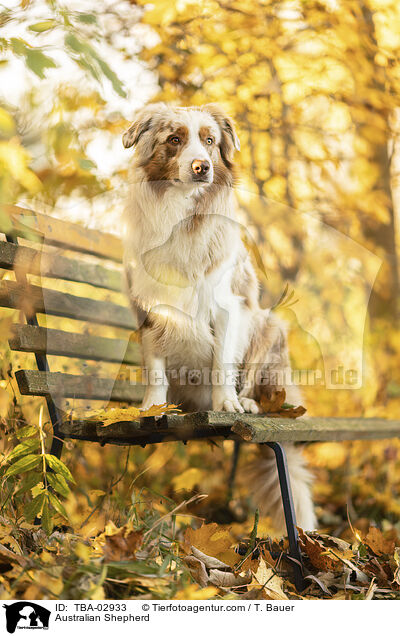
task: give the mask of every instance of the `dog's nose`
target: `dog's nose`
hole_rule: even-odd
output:
[[[206,175],[210,168],[210,163],[206,160],[202,160],[196,159],[192,162],[191,166],[193,173],[197,176],[201,176]]]

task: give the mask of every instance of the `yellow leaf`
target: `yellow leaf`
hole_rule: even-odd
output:
[[[208,556],[216,558],[232,567],[241,559],[240,555],[232,548],[235,542],[229,531],[219,526],[215,523],[205,524],[195,531],[191,528],[186,529],[184,537],[184,542],[181,547],[186,554],[191,555],[193,546]]]
[[[90,560],[90,558],[93,552],[91,548],[87,545],[79,541],[76,545],[74,550],[76,555],[85,563],[83,564],[88,564]]]
[[[10,400],[11,396],[10,395],[5,389],[0,387],[0,416],[5,418],[8,412]]]
[[[276,575],[272,569],[268,567],[264,560],[261,557],[258,569],[254,574],[255,581],[262,586],[267,595],[273,600],[288,600],[288,596],[284,592],[282,588],[283,580],[277,575]]]
[[[199,587],[198,585],[193,583],[179,592],[174,596],[174,599],[189,600],[205,600],[213,598],[219,594],[218,589],[212,586],[208,586],[204,588]]]
[[[176,476],[172,479],[172,483],[175,490],[192,490],[196,485],[200,485],[204,475],[205,475],[205,471],[198,468],[190,468],[182,473]]]
[[[0,142],[0,172],[8,173],[27,190],[32,194],[37,192],[41,189],[42,185],[35,173],[29,169],[28,164],[30,160],[30,155],[14,138],[7,142]]]
[[[4,135],[9,136],[13,135],[15,132],[15,124],[14,120],[10,114],[4,108],[0,108],[0,129]]]

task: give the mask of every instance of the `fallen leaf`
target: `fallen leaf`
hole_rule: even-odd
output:
[[[210,583],[219,587],[230,587],[245,586],[249,584],[252,579],[252,575],[250,571],[245,572],[238,575],[232,572],[228,572],[215,569],[211,569],[209,576],[209,581]]]
[[[195,557],[204,563],[204,564],[208,569],[213,568],[224,569],[228,569],[230,566],[214,557],[209,556],[205,554],[198,549],[194,546],[192,546],[192,552]]]
[[[113,561],[117,561],[132,560],[136,559],[135,554],[140,547],[143,541],[143,532],[130,529],[124,526],[113,534],[105,534],[105,543],[103,547],[104,558],[106,562]]]
[[[281,417],[296,418],[302,416],[307,411],[302,405],[296,406],[285,404],[286,394],[284,387],[283,389],[273,392],[270,397],[264,394],[261,395],[260,404],[262,411],[272,417]]]
[[[385,539],[382,533],[378,528],[371,526],[369,529],[368,533],[363,542],[378,556],[383,555],[392,555],[394,551],[395,547],[395,541],[392,539]]]
[[[206,600],[215,597],[219,592],[217,588],[212,586],[209,586],[201,590],[196,584],[191,584],[179,592],[175,595],[174,599],[179,600],[179,599],[186,600]]]
[[[268,567],[264,560],[261,557],[258,569],[254,574],[254,580],[263,587],[264,591],[266,591],[271,600],[288,600],[288,596],[283,592],[282,585],[283,581],[272,569]]]
[[[209,579],[207,571],[204,563],[197,558],[193,556],[188,556],[184,558],[184,560],[188,567],[191,574],[196,582],[202,587],[207,587]]]
[[[336,555],[328,553],[324,545],[317,539],[306,534],[299,528],[299,537],[301,545],[309,558],[313,566],[319,571],[338,571],[342,569],[342,563]]]
[[[104,428],[118,422],[134,421],[144,417],[157,417],[169,412],[175,412],[179,411],[177,405],[165,403],[158,405],[152,405],[149,409],[143,410],[136,407],[116,408],[93,410],[88,413],[85,413],[85,418],[92,421],[101,422]]]
[[[189,527],[185,531],[183,547],[187,554],[190,554],[192,546],[194,546],[203,553],[217,558],[222,553],[228,550],[235,542],[227,530],[222,529],[215,523],[211,523],[209,524],[204,524],[199,528],[195,530]]]
[[[396,568],[394,572],[393,579],[392,583],[395,583],[400,586],[400,548],[396,548],[394,554],[394,560],[397,567]]]

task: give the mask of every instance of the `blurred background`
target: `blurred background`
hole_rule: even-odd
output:
[[[393,415],[400,403],[399,336],[397,319],[399,291],[399,82],[400,9],[395,1],[335,2],[191,2],[167,3],[115,2],[83,3],[9,2],[1,11],[0,199],[117,234],[128,185],[127,169],[132,154],[122,148],[121,135],[137,108],[152,99],[186,105],[219,102],[235,120],[240,138],[238,197],[241,205],[240,221],[247,229],[261,257],[262,303],[268,307],[277,304],[287,284],[292,298],[279,309],[291,326],[291,349],[296,369],[320,371],[318,388],[312,378],[305,379],[308,408],[319,414]],[[341,377],[350,370],[350,384]]]
[[[311,415],[400,417],[400,342],[399,319],[400,233],[400,4],[395,0],[227,0],[181,1],[108,0],[69,2],[24,0],[0,4],[0,203],[10,203],[117,234],[128,187],[128,167],[133,155],[122,147],[121,136],[139,107],[150,101],[166,101],[186,106],[217,102],[234,118],[242,147],[236,158],[239,168],[239,220],[248,233],[250,249],[256,253],[264,306],[274,306],[290,325],[290,351],[295,369],[318,371],[319,382],[304,380],[305,405]],[[400,508],[398,442],[314,444],[307,452],[317,474],[316,495],[326,527],[342,528],[348,505],[355,519],[370,517],[396,525]],[[183,451],[174,444],[130,453],[130,469],[147,468],[138,484],[166,493],[166,477],[183,473],[184,477],[168,483],[168,495],[177,498],[187,489],[217,492],[222,480],[227,444],[211,451],[196,443]],[[1,310],[1,345],[3,357],[0,412],[4,422],[11,421],[13,409],[21,409],[26,419],[37,417],[41,398],[26,400],[14,395],[9,371],[18,367],[18,355],[9,353],[7,342],[10,324],[18,318],[17,312]],[[70,460],[81,481],[96,490],[123,461],[115,449],[85,448],[73,443]],[[89,510],[83,484],[80,495],[68,504],[71,515]],[[121,510],[128,485],[118,499],[110,499],[102,519]],[[212,474],[203,468],[205,462],[213,466]]]

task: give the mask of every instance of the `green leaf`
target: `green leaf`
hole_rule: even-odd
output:
[[[62,516],[67,519],[68,519],[68,515],[63,505],[55,495],[49,491],[48,493],[50,502],[56,511]]]
[[[10,40],[11,48],[16,55],[24,56],[28,67],[39,77],[43,79],[45,76],[44,70],[48,68],[54,68],[57,66],[53,59],[45,55],[40,48],[33,48],[28,45],[20,38],[11,38]]]
[[[55,491],[64,496],[67,497],[71,492],[67,483],[67,482],[63,476],[59,474],[49,472],[47,475],[47,478],[50,485]]]
[[[98,72],[91,62],[90,64],[87,60],[87,59],[82,56],[75,60],[78,65],[82,67],[85,71],[89,71],[89,72],[96,81],[100,82],[100,76]]]
[[[84,53],[86,48],[83,42],[78,39],[75,35],[71,34],[67,34],[64,41],[65,41],[65,45],[70,48],[74,51],[78,53]]]
[[[40,455],[29,454],[23,457],[8,468],[4,476],[11,476],[23,473],[28,471],[38,466],[42,459]]]
[[[16,55],[25,55],[26,52],[28,48],[25,42],[20,38],[11,38],[10,40],[10,44],[13,51]]]
[[[24,514],[27,521],[31,521],[37,517],[42,511],[43,506],[46,500],[46,494],[47,493],[43,492],[38,495],[24,507]]]
[[[38,430],[35,426],[26,426],[22,428],[17,430],[16,435],[18,439],[20,439],[33,436],[33,435],[37,434]]]
[[[88,159],[79,159],[79,162],[78,160],[79,165],[82,170],[89,171],[97,167],[95,163],[92,161]]]
[[[69,470],[63,462],[53,455],[49,454],[46,454],[45,457],[47,463],[52,470],[56,473],[62,475],[65,479],[75,483],[75,481],[72,475]]]
[[[24,478],[22,485],[15,494],[16,496],[23,494],[27,492],[33,488],[42,481],[42,474],[38,472],[33,472],[25,477]]]
[[[51,20],[46,20],[33,24],[28,27],[29,30],[39,33],[49,30],[57,26],[57,22],[54,20],[49,19]]]
[[[50,510],[49,505],[47,499],[45,500],[43,507],[41,520],[42,526],[47,535],[50,535],[52,531],[54,526],[52,517],[50,513]]]
[[[81,22],[87,24],[93,24],[97,23],[97,18],[95,15],[87,13],[80,13],[75,17]]]
[[[17,445],[10,454],[7,458],[8,461],[14,461],[18,457],[25,455],[37,449],[40,445],[40,441],[37,439],[28,439],[23,442]]]
[[[79,61],[80,65],[87,67],[94,77],[98,78],[94,73],[88,58],[90,58],[95,61],[100,68],[106,78],[109,79],[116,93],[123,97],[127,96],[125,91],[121,82],[115,73],[108,65],[98,54],[93,47],[89,44],[80,40],[74,34],[68,34],[65,38],[65,44],[75,52],[81,54]]]
[[[115,92],[122,97],[128,96],[123,87],[123,85],[115,73],[108,65],[108,64],[101,59],[102,58],[97,58],[98,63],[105,76],[109,79],[112,85]]]
[[[31,49],[27,50],[26,57],[27,66],[39,77],[42,79],[45,77],[44,69],[51,68],[55,68],[57,65],[52,58],[45,55],[38,49]]]

